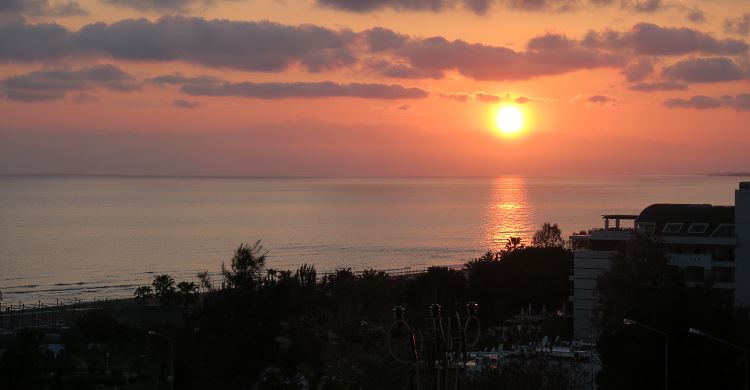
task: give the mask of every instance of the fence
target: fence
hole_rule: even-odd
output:
[[[60,329],[68,327],[77,319],[84,315],[87,311],[109,307],[114,301],[105,299],[88,301],[83,301],[75,299],[72,303],[65,303],[58,300],[54,305],[50,305],[40,302],[30,305],[23,303],[16,305],[0,305],[0,331],[12,331],[31,328],[45,328]]]
[[[70,301],[57,300],[53,305],[39,301],[32,304],[21,302],[17,304],[4,304],[0,301],[0,331],[11,331],[28,328],[64,328],[70,326],[75,320],[91,310],[110,307],[114,303],[120,300],[129,298],[131,296],[119,298],[94,298],[88,302],[77,299]],[[359,269],[345,268],[358,277],[368,271],[382,272],[393,278],[405,278],[414,277],[426,273],[429,267],[425,265],[416,267],[410,266],[406,267],[382,269],[367,268]],[[220,286],[222,275],[218,273],[208,273],[208,279],[215,286]],[[336,270],[327,270],[317,274],[318,282],[323,281],[327,277],[335,274]],[[463,270],[463,264],[438,265],[453,270]]]
[[[351,271],[354,275],[359,276],[366,272],[372,271],[384,273],[390,277],[398,278],[399,277],[414,277],[425,273],[428,271],[429,267],[425,265],[418,267],[410,267],[412,266],[398,268],[382,269],[366,268],[359,270],[355,269],[345,268]],[[437,266],[455,270],[462,270],[465,266],[462,264],[451,264],[449,265],[435,265]],[[326,271],[319,273],[319,278],[322,279],[330,275],[334,275],[337,271]]]
[[[343,267],[331,270],[317,271],[317,282],[322,282],[328,277],[336,274],[337,270],[347,270],[356,276],[360,276],[366,272],[372,271],[385,273],[388,277],[395,278],[402,278],[414,277],[426,273],[430,267],[434,266],[446,268],[459,271],[465,268],[464,263],[459,264],[450,264],[411,266],[395,268],[377,269],[379,268],[365,267],[360,269],[349,267]],[[209,272],[205,274],[207,279],[214,287],[220,287],[223,280],[223,275],[218,272]],[[298,269],[293,269],[288,271],[294,272]],[[199,280],[195,279],[193,281],[197,282]]]

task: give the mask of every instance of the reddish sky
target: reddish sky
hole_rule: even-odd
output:
[[[355,176],[551,174],[701,173],[750,170],[750,44],[750,4],[744,0],[205,0],[7,0],[0,5],[0,173],[173,174],[186,175]],[[515,105],[523,111],[526,122],[519,136],[505,137],[496,128],[494,116],[503,105]]]

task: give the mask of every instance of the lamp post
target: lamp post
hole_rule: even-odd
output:
[[[748,352],[747,348],[741,346],[719,338],[709,334],[705,332],[695,328],[689,328],[688,332],[691,334],[708,338],[712,340],[731,347],[738,350],[742,352],[743,356],[744,385],[744,389],[748,390]]]
[[[627,326],[638,326],[659,334],[661,334],[664,338],[664,359],[665,357],[664,366],[664,389],[668,390],[668,336],[667,332],[660,330],[634,320],[625,318],[622,323]]]
[[[146,333],[150,336],[161,338],[169,342],[170,348],[170,374],[167,379],[168,379],[170,390],[174,390],[174,358],[175,352],[174,347],[174,343],[173,339],[169,337],[156,332],[151,330]]]

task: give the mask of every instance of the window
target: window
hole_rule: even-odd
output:
[[[655,224],[653,223],[647,223],[643,222],[645,223],[638,223],[638,231],[648,236],[652,236],[654,233],[655,228]]]
[[[735,261],[735,250],[734,246],[726,245],[728,246],[715,246],[711,252],[713,261]]]
[[[735,271],[733,268],[723,267],[715,267],[711,270],[714,283],[735,283]]]
[[[682,228],[683,224],[684,223],[666,223],[663,229],[663,233],[679,233]]]
[[[689,228],[688,233],[693,234],[700,234],[705,233],[708,227],[708,223],[692,223]]]
[[[685,267],[685,280],[689,282],[700,282],[704,281],[705,276],[705,272],[704,268],[700,267],[693,266]]]
[[[735,235],[735,228],[734,224],[721,224],[713,231],[712,236],[721,237],[731,237]]]

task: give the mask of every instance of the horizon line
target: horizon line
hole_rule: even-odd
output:
[[[563,174],[516,174],[512,173],[493,175],[362,175],[358,176],[346,175],[230,175],[158,174],[120,173],[0,173],[0,177],[68,177],[133,178],[156,178],[233,179],[486,179],[502,177],[570,177],[593,176],[628,177],[661,177],[665,176],[678,177],[700,176],[727,177],[739,177],[746,176],[750,178],[750,172],[709,172],[707,173],[653,173],[649,174],[639,173],[585,173]]]

